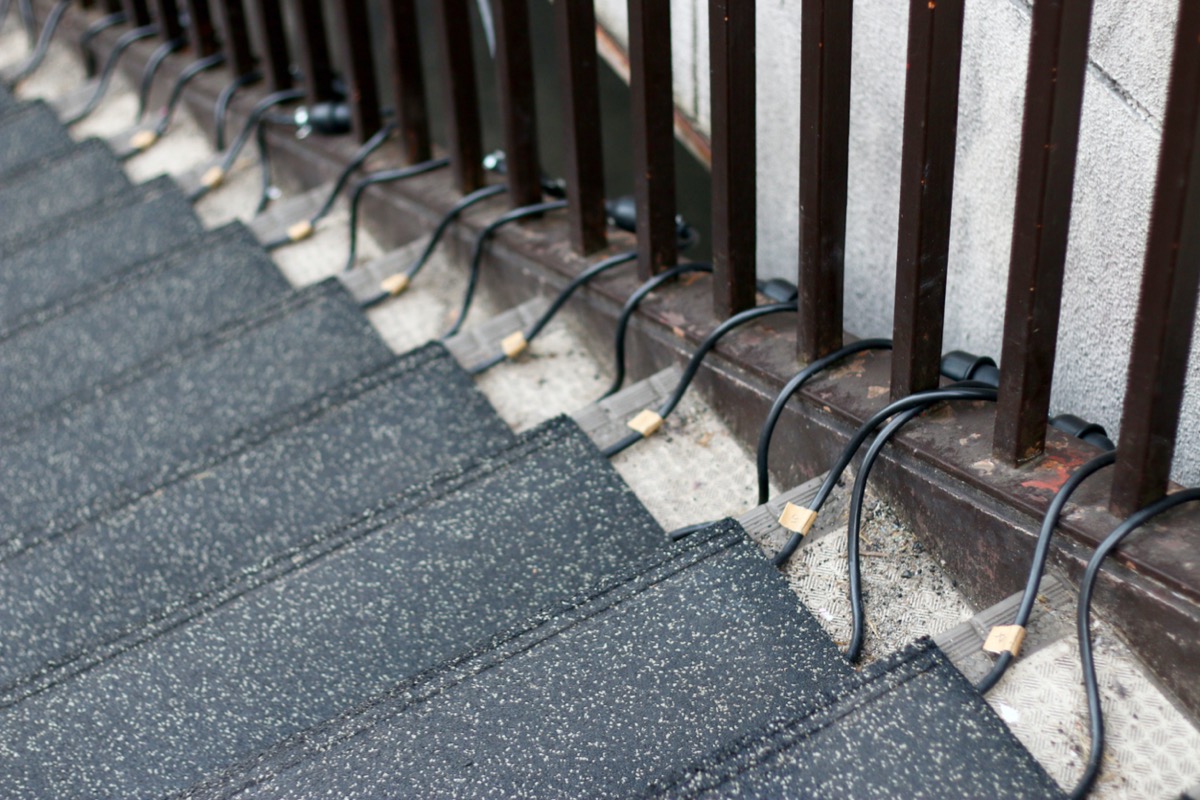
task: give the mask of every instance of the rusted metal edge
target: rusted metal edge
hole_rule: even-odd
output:
[[[997,602],[1022,585],[1042,512],[1072,470],[1098,452],[1092,447],[1052,429],[1047,434],[1047,456],[1032,466],[1012,469],[991,454],[992,408],[956,405],[942,410],[900,434],[872,472],[875,488],[892,500],[978,608]],[[1200,715],[1200,684],[1194,680],[1194,666],[1200,659],[1200,509],[1186,506],[1138,531],[1110,562],[1097,591],[1096,606],[1183,707]],[[777,429],[772,468],[783,485],[795,485],[825,470],[859,423],[886,401],[890,354],[864,353],[813,382],[788,406]],[[794,331],[777,319],[738,333],[708,358],[695,383],[743,442],[752,442],[776,392],[796,370]],[[513,226],[500,233],[490,249],[482,278],[489,288],[514,305],[539,292],[554,291],[594,260],[632,247],[630,236],[613,231],[609,249],[585,259],[572,252],[562,218]],[[682,359],[714,324],[709,284],[700,281],[675,287],[644,304],[629,334],[628,360],[632,376],[645,376]],[[446,173],[437,173],[368,192],[362,219],[385,247],[396,247],[423,235],[460,196]],[[1107,509],[1108,479],[1099,475],[1082,487],[1065,515],[1052,554],[1052,565],[1070,580],[1077,580],[1092,546],[1119,522]],[[285,186],[310,187],[332,178],[353,152],[349,141],[272,136],[272,152]],[[608,274],[579,292],[570,309],[581,318],[600,358],[606,358],[613,321],[637,281],[629,274]],[[207,72],[193,82],[184,99],[203,126],[211,126],[211,107],[227,76]],[[465,259],[476,234],[496,208],[468,212],[445,242]],[[130,51],[122,67],[137,75],[154,45],[141,42]],[[231,113],[238,124],[263,90],[246,91]],[[173,78],[187,61],[173,57],[163,68]],[[112,45],[115,35],[103,35],[97,45],[101,53]],[[69,32],[80,32],[89,18],[78,14]],[[383,157],[402,162],[398,149]]]

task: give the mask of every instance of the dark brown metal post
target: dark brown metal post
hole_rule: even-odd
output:
[[[180,18],[179,10],[176,0],[154,0],[155,12],[159,28],[159,37],[166,41],[177,39],[184,35],[184,30]]]
[[[1200,4],[1184,0],[1180,7],[1160,158],[1129,370],[1111,500],[1113,511],[1122,517],[1163,496],[1168,486],[1187,371],[1200,279]]]
[[[996,456],[1009,464],[1022,464],[1043,454],[1056,347],[1092,6],[1091,0],[1039,0],[1033,7],[1031,40],[1001,362],[1001,380],[993,447]]]
[[[495,56],[499,106],[506,158],[506,172],[510,201],[515,208],[540,202],[542,197],[541,174],[537,137],[537,120],[530,31],[527,0],[490,0],[495,24],[496,51]]]
[[[481,123],[472,49],[468,0],[434,0],[433,6],[439,42],[441,70],[447,93],[447,131],[452,170],[458,189],[464,194],[482,187],[484,182]]]
[[[596,42],[596,26],[593,0],[556,0],[555,18],[558,43],[558,63],[561,77],[566,159],[566,180],[569,199],[569,224],[572,246],[577,253],[588,254],[604,248],[607,243],[603,154]]]
[[[297,58],[304,80],[308,102],[313,104],[334,99],[333,84],[333,69],[330,56],[321,0],[298,0],[296,4],[297,16]]]
[[[843,298],[845,229],[846,221],[852,25],[852,3],[847,0],[801,0],[800,195],[800,235],[798,356],[807,363],[840,348],[843,341]]]
[[[360,142],[364,142],[382,128],[382,116],[380,107],[378,85],[371,42],[371,27],[366,0],[344,0],[340,5],[342,14],[337,15],[337,29],[344,45],[347,78],[349,83],[349,104],[354,135]]]
[[[147,0],[122,0],[125,11],[131,27],[143,27],[151,24],[153,20],[148,5]]]
[[[901,182],[891,384],[891,396],[896,399],[936,387],[939,383],[951,217],[963,24],[963,0],[910,0],[910,7]]]
[[[639,276],[645,279],[675,264],[677,258],[674,144],[674,104],[672,79],[670,9],[669,0],[628,0],[630,79],[633,137],[634,189],[636,202]]]
[[[96,6],[95,0],[79,0],[79,4],[80,8],[85,9],[90,9]]]
[[[408,162],[415,163],[427,160],[431,157],[432,149],[421,54],[421,39],[415,0],[383,0],[382,7],[387,39],[390,51],[392,84],[398,126]]]
[[[220,48],[209,0],[186,0],[189,20],[189,36],[194,58],[205,58],[216,53]]]
[[[249,32],[243,0],[219,0],[224,22],[224,50],[234,75],[239,76],[247,74],[257,67]]]
[[[270,89],[274,92],[290,89],[294,84],[290,70],[290,58],[288,44],[285,33],[280,0],[247,0],[250,13],[254,16],[260,39],[258,50],[262,58],[262,67]]]
[[[725,318],[754,306],[756,301],[756,138],[755,3],[742,0],[709,0],[710,61],[712,124],[712,253],[714,272],[714,310],[718,317]]]
[[[123,5],[122,0],[103,0],[102,4],[106,13],[109,14],[117,13],[123,10],[124,6]]]

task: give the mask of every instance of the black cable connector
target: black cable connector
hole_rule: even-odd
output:
[[[1071,798],[1082,798],[1088,794],[1098,775],[1105,745],[1103,715],[1094,659],[1090,627],[1090,612],[1095,583],[1104,560],[1129,534],[1153,518],[1185,503],[1200,500],[1200,489],[1194,488],[1177,492],[1161,499],[1134,513],[1113,531],[1096,549],[1081,580],[1077,611],[1077,627],[1081,662],[1090,722],[1091,747],[1084,773],[1071,794]]]
[[[100,78],[95,90],[82,109],[62,124],[70,126],[77,123],[85,118],[95,110],[103,99],[108,89],[120,58],[133,44],[141,40],[157,35],[158,29],[156,25],[148,25],[125,32],[118,38],[109,54],[101,71]]]
[[[577,290],[595,278],[619,266],[636,261],[637,251],[629,251],[618,254],[594,264],[571,281],[555,298],[545,312],[525,330],[520,333],[526,346],[538,335]],[[475,376],[484,372],[509,358],[507,354],[501,353],[468,371]]]
[[[727,319],[708,335],[693,354],[679,382],[670,397],[657,409],[651,412],[641,412],[657,418],[652,429],[647,432],[637,430],[618,442],[602,450],[604,457],[611,458],[646,437],[672,413],[686,392],[701,366],[704,359],[726,334],[750,322],[772,314],[797,312],[796,302],[760,306],[741,312]]]
[[[485,226],[476,238],[471,260],[468,279],[461,308],[454,322],[442,338],[444,340],[458,333],[464,324],[472,304],[480,273],[483,254],[487,243],[497,230],[504,226],[517,221],[540,216],[548,212],[565,209],[569,203],[565,200],[551,200],[517,208],[509,211]]]
[[[614,335],[614,378],[608,389],[600,395],[599,400],[612,396],[621,389],[626,375],[625,352],[625,341],[628,327],[634,314],[646,296],[664,284],[689,273],[712,273],[713,269],[710,263],[684,263],[654,276],[639,286],[627,300],[618,319]]]
[[[967,381],[973,381],[999,388],[999,370],[994,360],[989,357],[976,355],[963,351],[955,350],[947,353],[942,357],[940,369],[942,375],[956,382]]]

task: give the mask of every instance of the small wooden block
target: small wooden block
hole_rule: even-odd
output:
[[[224,170],[219,166],[213,166],[206,171],[201,178],[200,182],[203,187],[210,189],[215,188],[223,182],[225,175]]]
[[[789,502],[785,507],[778,520],[779,524],[786,529],[805,536],[812,527],[817,517],[817,512],[810,509],[795,505]]]
[[[143,151],[147,149],[157,142],[158,136],[154,130],[142,130],[133,135],[130,140],[130,145],[134,150]]]
[[[642,411],[627,423],[627,427],[641,434],[644,438],[648,438],[659,430],[663,422],[663,418],[659,414],[652,410],[647,409]]]
[[[308,238],[313,234],[314,230],[313,224],[307,220],[296,223],[287,228],[287,233],[288,239],[292,242],[298,242]]]
[[[522,353],[527,347],[528,343],[522,331],[517,331],[505,337],[501,342],[501,348],[507,358],[514,359]]]
[[[983,645],[983,650],[992,654],[999,655],[1005,652],[1011,653],[1015,658],[1018,654],[1026,634],[1026,629],[1018,625],[1002,625],[992,627],[986,640]]]
[[[404,273],[397,273],[383,280],[380,285],[381,290],[389,295],[394,296],[402,294],[410,286],[410,279],[408,275]]]

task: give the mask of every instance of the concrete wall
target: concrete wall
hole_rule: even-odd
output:
[[[1133,321],[1154,181],[1177,5],[1175,0],[1130,3],[1125,0],[1097,0],[1093,24],[1052,412],[1073,412],[1118,432]],[[999,357],[1031,12],[1027,0],[968,0],[966,10],[946,335],[946,346]],[[862,336],[890,335],[891,329],[908,3],[897,0],[859,0],[855,4],[846,291],[846,328]],[[799,42],[799,0],[758,0],[759,258],[762,275],[794,278],[797,253]],[[696,0],[671,0],[676,95],[680,108],[705,131],[708,124],[707,4]],[[1183,483],[1200,483],[1200,352],[1194,347],[1174,476]],[[623,43],[627,24],[625,0],[598,0],[601,22]]]

